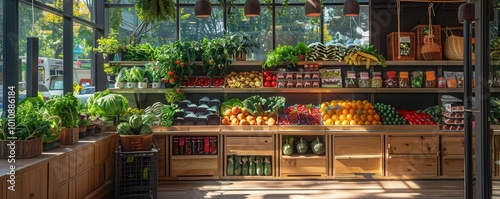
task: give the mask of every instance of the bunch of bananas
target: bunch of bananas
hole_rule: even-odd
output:
[[[379,59],[375,56],[370,54],[359,51],[353,52],[355,51],[352,51],[344,57],[344,61],[348,64],[350,65],[354,65],[358,66],[361,65],[361,61],[366,61],[366,69],[369,69],[370,67],[371,61],[376,61],[374,62],[380,63]]]

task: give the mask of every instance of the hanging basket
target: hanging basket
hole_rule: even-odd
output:
[[[447,38],[445,41],[444,45],[444,49],[443,49],[445,57],[450,60],[463,60],[464,50],[464,38],[459,36],[455,36],[449,28],[446,28],[446,34]],[[475,54],[476,53],[472,52],[472,60],[475,60]]]
[[[441,60],[442,58],[442,51],[441,46],[433,42],[433,36],[425,36],[424,40],[424,44],[421,48],[421,54],[424,59],[428,61],[435,60]]]

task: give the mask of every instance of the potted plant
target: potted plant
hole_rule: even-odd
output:
[[[90,115],[89,118],[90,124],[94,126],[94,131],[90,133],[92,134],[90,136],[92,135],[101,133],[103,128],[104,128],[104,122],[102,118],[96,115]]]
[[[86,135],[87,137],[87,128],[90,124],[90,122],[88,118],[87,114],[81,114],[83,113],[79,114],[79,119],[78,123],[79,129],[79,139],[84,138]]]
[[[267,69],[265,68],[275,67],[284,64],[285,61],[290,61],[293,66],[299,61],[299,57],[297,52],[295,48],[291,46],[287,46],[277,45],[279,46],[275,49],[266,54],[265,60],[262,63],[262,68]]]
[[[126,152],[135,151],[147,151],[151,150],[151,146],[153,142],[153,130],[152,126],[153,120],[153,116],[148,114],[144,115],[133,115],[129,117],[128,121],[120,123],[117,127],[117,131],[120,136],[122,151]]]
[[[137,81],[136,76],[132,73],[132,69],[128,69],[124,70],[124,72],[126,80],[126,86],[124,87],[132,89],[134,88],[137,88]]]
[[[202,56],[204,73],[211,77],[216,76],[225,76],[226,73],[229,66],[232,62],[233,50],[230,39],[227,35],[222,36],[224,37],[220,37],[209,40],[205,38],[202,42],[202,46],[203,50]]]
[[[43,100],[38,97],[31,97],[25,99],[20,103],[14,116],[14,118],[9,118],[5,117],[1,119],[0,126],[0,158],[8,158],[11,153],[11,149],[8,144],[15,138],[15,158],[30,158],[41,154],[43,147],[43,136],[49,136],[52,134],[51,121],[43,108]],[[13,119],[15,126],[12,125]]]
[[[251,52],[252,52],[253,48],[257,48],[259,47],[257,42],[253,41],[252,40],[249,36],[245,35],[234,35],[232,36],[231,37],[231,43],[233,46],[233,56],[235,57],[236,61],[246,61],[247,54]]]
[[[123,46],[116,38],[116,34],[114,34],[110,33],[106,39],[106,37],[102,37],[97,40],[98,45],[97,48],[94,48],[94,51],[101,53],[103,53],[103,57],[109,61],[114,60],[114,58],[117,53],[121,53]]]
[[[74,94],[69,92],[62,96],[55,96],[46,102],[45,106],[47,110],[50,115],[57,116],[61,118],[61,128],[62,126],[60,137],[62,145],[69,145],[74,144],[78,142],[78,127],[79,115],[77,107],[79,108],[80,100],[73,95]]]
[[[166,87],[170,87],[181,84],[185,81],[188,80],[188,76],[192,76],[195,71],[195,66],[191,63],[199,56],[199,51],[195,47],[196,42],[177,41],[169,46],[165,47],[165,51],[162,55],[158,56],[158,60],[157,64],[160,74],[166,74],[164,81],[166,83]]]
[[[160,88],[161,86],[161,74],[159,68],[153,63],[149,63],[144,67],[146,67],[146,71],[149,77],[147,78],[151,80],[151,88]]]
[[[305,59],[307,55],[311,50],[304,42],[298,42],[295,48],[295,50],[299,57],[299,61],[305,61]]]
[[[141,89],[143,88],[147,88],[148,86],[148,79],[145,75],[145,70],[140,67],[139,67],[136,66],[131,69],[131,73],[134,77],[137,82],[137,88]]]
[[[116,75],[115,82],[115,88],[121,89],[125,88],[126,81],[127,79],[125,74],[125,70],[127,70],[126,68],[122,68],[117,76]]]

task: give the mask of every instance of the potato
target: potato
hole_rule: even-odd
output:
[[[270,126],[272,126],[276,124],[276,120],[275,119],[271,117],[271,118],[268,119],[267,124]]]
[[[232,115],[233,115],[232,112],[233,111],[229,109],[225,111],[225,115],[229,117]]]
[[[250,121],[249,120],[249,125],[256,125],[258,123],[254,120]]]
[[[245,119],[246,118],[243,113],[239,113],[237,116],[237,119],[240,120],[240,121]]]
[[[244,119],[240,121],[239,125],[249,125],[248,121]]]
[[[231,122],[233,119],[237,119],[237,116],[235,115],[231,115],[229,119]]]
[[[265,124],[263,120],[257,120],[256,124],[259,125],[264,125]]]
[[[246,120],[251,121],[255,121],[255,117],[251,115],[247,115],[249,116],[246,116]]]

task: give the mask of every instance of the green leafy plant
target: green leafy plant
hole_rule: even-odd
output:
[[[97,41],[98,45],[97,48],[94,48],[94,51],[105,54],[106,55],[110,55],[115,54],[122,51],[123,47],[117,39],[115,34],[110,33],[107,38],[103,37],[99,38]]]
[[[185,99],[185,95],[182,91],[179,86],[176,86],[176,87],[168,89],[167,90],[165,95],[166,99],[166,102],[169,104],[173,104],[178,103]]]
[[[127,80],[126,72],[128,69],[126,68],[122,68],[118,74],[115,79],[116,82],[126,82]]]
[[[266,54],[266,55],[265,59],[262,64],[262,68],[273,67],[275,66],[284,64],[284,61],[290,61],[292,65],[294,65],[299,61],[298,54],[295,48],[291,46],[285,46],[277,45],[279,46],[275,49]]]
[[[99,116],[115,116],[120,115],[125,112],[128,108],[128,101],[123,95],[117,94],[112,94],[108,88],[108,90],[95,92],[92,96],[90,96],[86,103],[88,109],[88,113],[92,115]]]
[[[138,18],[144,21],[151,23],[170,20],[175,18],[175,5],[174,1],[170,0],[139,0],[135,5],[135,10],[136,8]]]
[[[77,107],[79,106],[80,100],[74,96],[72,92],[68,92],[68,93],[62,96],[55,96],[51,99],[46,102],[45,105],[49,114],[55,116],[61,117],[61,126],[67,128],[73,128],[78,127],[78,121],[79,119]]]
[[[193,75],[196,66],[192,64],[199,55],[199,50],[197,50],[198,46],[197,42],[183,41],[177,41],[167,46],[162,47],[162,54],[158,58],[157,65],[160,72],[170,84],[175,85],[181,84],[182,82],[187,80],[187,77]]]
[[[211,40],[205,38],[202,42],[202,48],[203,50],[202,57],[204,68],[204,72],[209,76],[224,76],[227,72],[228,67],[232,62],[232,57],[234,50],[234,46],[232,45],[230,35],[226,34],[221,37],[215,38]]]
[[[299,54],[303,54],[305,55],[311,51],[310,47],[309,49],[308,46],[303,42],[298,42],[296,46],[295,47],[296,53]]]
[[[253,48],[259,49],[259,46],[257,42],[252,40],[249,36],[245,35],[232,35],[230,38],[231,43],[233,52],[232,51],[232,56],[234,57],[238,57],[244,54],[247,54],[252,52]]]

